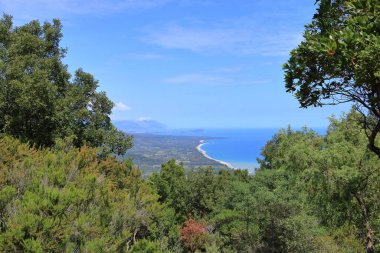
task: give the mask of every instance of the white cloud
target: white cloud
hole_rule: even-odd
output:
[[[171,77],[165,79],[161,82],[168,84],[198,85],[221,86],[241,86],[252,85],[269,84],[272,80],[265,79],[261,79],[253,80],[248,77],[239,75],[235,75],[235,72],[219,72],[215,71],[215,74],[204,74],[200,73],[184,74]]]
[[[187,28],[179,26],[171,26],[169,27],[164,27],[161,31],[153,32],[150,34],[147,40],[148,42],[159,45],[166,48],[182,49],[186,49],[194,51],[202,51],[209,50],[215,48],[226,47],[243,42],[248,39],[241,35],[236,37],[235,31],[231,30],[213,29],[215,30]]]
[[[302,35],[299,32],[289,31],[286,26],[279,26],[274,29],[270,29],[260,22],[242,20],[238,22],[222,22],[215,25],[211,24],[173,25],[165,25],[159,28],[149,30],[143,40],[144,42],[160,46],[169,49],[182,49],[204,53],[224,53],[226,52],[235,54],[248,55],[279,56],[287,55],[291,49],[298,45],[302,39]],[[266,31],[261,27],[267,27]]]
[[[229,74],[238,73],[242,71],[242,67],[236,66],[232,67],[220,67],[215,69],[215,72],[218,73],[224,73]]]
[[[128,55],[128,59],[129,58],[140,60],[154,60],[165,59],[168,57],[162,54],[152,53],[132,53]]]
[[[148,121],[153,119],[150,117],[140,117],[136,120],[139,122]]]
[[[268,11],[274,10],[269,13],[262,13],[255,9],[254,6],[261,8],[266,1],[256,0],[251,8],[252,10],[251,15],[232,18],[216,19],[211,21],[199,19],[179,20],[145,28],[145,34],[142,39],[146,43],[152,44],[169,49],[184,49],[199,53],[227,53],[243,55],[282,56],[287,55],[291,49],[297,46],[302,39],[303,26],[298,25],[297,17],[300,10],[294,10],[290,11],[286,5],[286,1],[279,3],[278,8],[270,7]]]
[[[145,8],[150,8],[162,5],[173,0],[89,0],[32,0],[0,0],[0,5],[3,12],[16,16],[16,18],[43,18],[60,17],[73,14],[73,15],[94,14],[101,15],[113,13],[128,9]]]
[[[227,81],[224,78],[216,76],[201,74],[183,74],[185,75],[180,75],[168,78],[162,81],[165,83],[178,84],[210,84],[223,83]]]
[[[132,109],[131,107],[121,102],[117,102],[119,103],[115,103],[115,105],[113,109],[116,111],[127,111]]]

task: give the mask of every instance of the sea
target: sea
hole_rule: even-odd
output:
[[[186,136],[198,136],[204,144],[200,147],[210,158],[227,163],[233,168],[238,169],[245,169],[252,173],[259,167],[257,159],[262,158],[261,151],[265,145],[281,128],[253,128],[248,129],[210,129],[188,130],[175,130],[171,131],[171,134]],[[313,130],[320,134],[324,135],[328,129],[324,128],[313,128]]]

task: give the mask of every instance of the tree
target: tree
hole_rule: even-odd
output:
[[[58,46],[60,40],[62,36],[61,31],[62,26],[58,20],[42,25],[37,21],[33,21],[23,26],[17,27],[13,27],[11,16],[4,15],[3,19],[0,20],[0,29],[1,33],[0,40],[0,94],[1,99],[0,108],[1,114],[0,125],[1,131],[37,145],[52,145],[57,124],[56,111],[60,105],[69,84],[68,80],[70,76],[61,60],[65,53],[64,49]]]
[[[158,243],[153,237],[159,222],[162,207],[158,202],[158,197],[143,179],[139,170],[133,168],[133,164],[120,162],[112,156],[99,161],[96,149],[85,146],[79,149],[62,144],[52,149],[38,149],[32,148],[16,139],[8,137],[0,137],[0,252],[129,252],[133,248],[132,252],[159,252]],[[140,239],[146,239],[139,243]]]
[[[138,241],[133,247],[131,251],[131,252],[136,253],[159,253],[163,252],[161,251],[158,243],[149,241],[145,239]]]
[[[272,224],[281,224],[279,232],[287,231],[286,246],[292,248],[304,245],[301,239],[310,236],[313,231],[299,227],[300,224],[314,223],[315,219],[319,220],[319,224],[329,229],[332,236],[340,247],[355,248],[355,252],[362,252],[365,246],[368,252],[375,252],[375,247],[378,242],[379,227],[377,219],[379,211],[379,159],[366,147],[367,141],[365,134],[358,121],[361,116],[357,111],[353,110],[340,119],[330,118],[331,122],[326,136],[320,136],[311,131],[304,131],[281,130],[269,141],[262,151],[263,158],[260,162],[261,168],[255,175],[253,181],[264,183],[268,189],[279,189],[280,199],[273,202],[279,205],[283,199],[288,199],[279,210],[286,210],[286,206],[293,200],[295,204],[305,203],[307,216],[301,215],[297,217],[285,217],[285,219],[274,212],[275,208],[271,207],[270,219],[280,217],[279,221]],[[280,175],[284,176],[284,180],[278,180]],[[257,199],[263,201],[265,194]],[[307,217],[312,213],[316,217]],[[275,229],[271,228],[271,236]],[[266,206],[270,204],[259,205],[255,206]],[[280,248],[277,244],[274,248]],[[311,250],[300,250],[303,252]],[[331,252],[337,250],[327,250]],[[269,174],[272,170],[273,175]],[[318,241],[323,238],[319,237]]]
[[[376,228],[376,215],[379,211],[378,200],[380,196],[379,185],[379,162],[376,156],[366,148],[366,139],[364,131],[359,127],[357,118],[361,116],[354,109],[342,119],[336,119],[332,118],[326,138],[326,146],[318,152],[319,160],[305,171],[304,178],[306,183],[305,187],[309,192],[312,202],[315,202],[315,208],[320,215],[322,223],[332,227],[345,227],[349,222],[351,226],[357,228],[357,233],[362,241],[366,243],[367,252],[375,252],[375,246],[378,240],[377,233],[380,232]]]
[[[189,171],[186,184],[187,184],[189,188],[187,202],[189,203],[186,205],[192,208],[189,212],[191,216],[196,217],[204,218],[216,211],[221,206],[226,189],[228,186],[228,182],[221,182],[221,176],[216,175],[215,171],[211,168],[200,168]]]
[[[104,92],[97,91],[98,81],[90,74],[80,69],[76,71],[73,79],[62,60],[67,50],[59,46],[62,35],[62,26],[59,20],[55,20],[41,24],[37,21],[32,21],[26,24],[15,28],[12,23],[12,16],[4,15],[0,22],[0,133],[8,134],[38,147],[48,147],[53,146],[57,138],[72,137],[75,146],[79,147],[85,144],[91,147],[100,147],[99,154],[110,153],[122,154],[133,145],[131,137],[117,131],[110,121],[110,116],[113,104]]]
[[[170,160],[166,163],[161,165],[161,169],[159,173],[155,173],[151,176],[150,181],[151,184],[156,191],[159,196],[159,201],[162,203],[167,203],[170,207],[174,209],[177,217],[179,221],[183,221],[187,217],[188,213],[188,203],[187,199],[189,194],[188,190],[188,186],[186,182],[185,170],[182,164],[177,164],[175,160]]]
[[[191,252],[195,252],[198,249],[202,249],[205,245],[207,241],[207,227],[205,223],[203,222],[199,222],[191,218],[186,221],[184,225],[181,229],[180,231],[181,235],[181,240],[185,244],[187,248],[189,248]]]
[[[330,105],[352,102],[362,114],[361,122],[366,132],[368,140],[368,146],[380,159],[380,150],[376,138],[380,131],[380,18],[380,2],[364,0],[317,0],[318,6],[317,12],[314,16],[311,24],[307,25],[304,34],[304,39],[297,48],[292,51],[290,59],[284,66],[286,87],[287,91],[295,94],[302,107]]]

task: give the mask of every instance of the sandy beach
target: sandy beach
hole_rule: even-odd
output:
[[[211,157],[206,153],[207,152],[202,149],[202,147],[205,143],[206,144],[204,140],[200,140],[200,143],[196,148],[202,155],[208,159],[215,161],[221,164],[226,166],[231,169],[235,169],[231,164],[224,161],[218,160]]]

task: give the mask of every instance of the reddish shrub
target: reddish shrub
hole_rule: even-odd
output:
[[[199,249],[203,248],[207,240],[207,233],[206,224],[203,222],[199,222],[191,218],[185,222],[185,223],[183,227],[181,228],[180,232],[181,236],[181,240],[185,245],[187,247],[193,252],[198,249]]]

